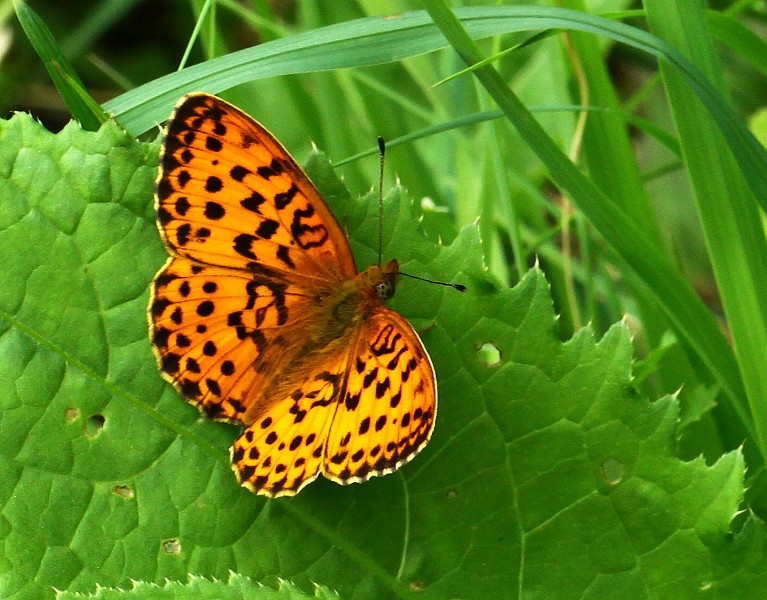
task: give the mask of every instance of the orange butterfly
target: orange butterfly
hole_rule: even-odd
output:
[[[315,187],[288,153],[265,128],[237,108],[213,96],[198,92],[181,98],[168,122],[156,187],[157,225],[171,257],[154,278],[149,308],[150,338],[162,374],[184,397],[211,418],[246,426],[231,448],[232,467],[239,482],[253,492],[272,497],[294,494],[320,475],[345,485],[392,472],[413,458],[427,443],[434,427],[437,404],[436,381],[431,361],[416,332],[403,317],[382,303],[393,294],[399,267],[396,259],[358,274],[346,237]]]

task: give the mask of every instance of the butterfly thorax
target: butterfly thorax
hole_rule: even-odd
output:
[[[349,328],[358,326],[374,310],[393,295],[399,267],[397,260],[392,260],[383,266],[373,265],[353,278],[348,278],[335,285],[328,295],[319,300],[323,305],[322,313],[327,316],[326,322],[316,330],[313,337],[316,344],[321,347],[330,344],[334,340],[342,338]]]
[[[351,350],[350,343],[357,338],[352,332],[359,331],[370,315],[381,309],[381,304],[393,294],[399,266],[395,259],[383,266],[374,265],[353,277],[348,277],[328,283],[328,287],[316,296],[311,318],[305,319],[306,324],[294,333],[294,337],[302,337],[302,343],[286,349],[271,363],[274,376],[269,377],[260,397],[290,396],[295,390],[295,382],[301,382],[314,371],[316,365],[327,362],[328,357]],[[266,406],[256,400],[242,418],[242,422],[249,424],[258,419]]]

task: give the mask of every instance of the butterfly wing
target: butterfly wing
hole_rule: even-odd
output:
[[[154,278],[149,309],[150,337],[162,374],[191,402],[216,419],[244,422],[271,400],[261,393],[305,344],[320,310],[315,298],[356,273],[348,243],[319,193],[286,151],[262,126],[233,106],[205,93],[183,97],[169,120],[161,156],[156,191],[156,211],[161,236],[174,255]]]
[[[348,366],[348,379],[329,431],[323,468],[325,477],[342,484],[364,481],[374,476],[390,473],[409,461],[427,444],[434,427],[437,405],[436,379],[430,358],[415,330],[399,313],[381,305],[365,322],[358,335],[356,347]]]
[[[231,448],[232,468],[239,482],[255,493],[271,497],[295,495],[306,485],[316,479],[322,471],[328,432],[342,391],[347,361],[345,351],[339,346],[335,360],[318,360],[282,399],[276,402],[236,439]]]
[[[289,282],[276,280],[253,273],[195,263],[175,256],[168,261],[153,282],[153,296],[150,306],[150,338],[163,376],[175,386],[184,397],[212,418],[249,424],[245,413],[257,412],[269,399],[260,394],[307,342],[313,328],[305,324],[315,322],[317,307],[299,286]]]
[[[204,93],[194,93],[181,98],[167,125],[156,189],[156,209],[160,231],[167,246],[176,254],[206,264],[258,272],[299,274],[309,278],[337,279],[357,273],[344,233],[314,186],[288,153],[268,131],[242,111],[218,98]]]
[[[271,497],[293,495],[320,475],[342,484],[364,481],[372,477],[392,472],[413,458],[427,444],[434,426],[437,402],[436,381],[430,359],[416,333],[405,319],[390,309],[380,306],[372,316],[333,349],[334,356],[324,355],[305,379],[281,401],[277,402],[234,442],[231,453],[232,465],[239,481],[252,491]]]

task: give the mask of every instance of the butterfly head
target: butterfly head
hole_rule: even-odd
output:
[[[399,264],[397,260],[393,259],[383,266],[371,266],[366,273],[369,285],[372,287],[376,295],[383,301],[390,299],[394,294],[396,286],[396,281],[399,270]]]

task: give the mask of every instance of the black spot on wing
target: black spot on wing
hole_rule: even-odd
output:
[[[236,165],[230,169],[230,176],[236,181],[240,182],[244,179],[247,174],[252,173],[248,169],[240,165]]]
[[[268,179],[272,177],[280,174],[284,172],[284,166],[280,160],[274,157],[269,165],[264,165],[259,167],[256,171],[259,176],[265,179]]]
[[[267,201],[263,195],[256,191],[253,191],[251,195],[240,202],[241,206],[247,210],[260,214],[260,206]]]
[[[294,198],[298,192],[298,189],[295,184],[291,184],[290,188],[284,192],[277,193],[274,197],[275,207],[279,210],[281,210],[288,206]]]

